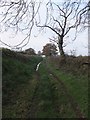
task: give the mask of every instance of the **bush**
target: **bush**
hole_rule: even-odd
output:
[[[57,68],[58,69],[64,70],[64,71],[68,72],[72,72],[74,74],[83,74],[81,75],[85,74],[88,74],[88,65],[85,64],[85,65],[82,63],[88,62],[88,57],[86,56],[77,56],[79,57],[72,56],[60,57],[62,56],[59,56],[55,57],[49,57],[50,61],[52,61],[52,62]]]

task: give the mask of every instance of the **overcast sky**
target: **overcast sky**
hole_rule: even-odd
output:
[[[71,37],[69,37],[68,36],[67,41],[69,40],[69,42],[65,48],[64,47],[65,52],[71,54],[69,53],[73,50],[75,50],[75,54],[78,55],[88,55],[88,31],[86,28],[86,30],[78,34],[78,36],[74,42],[70,41],[73,39],[73,33],[74,32],[70,33]],[[55,35],[54,34],[51,30],[46,29],[46,31],[44,32],[42,32],[38,34],[37,28],[35,26],[32,31],[31,38],[30,36],[30,41],[27,46],[26,46],[22,49],[24,50],[28,48],[33,48],[36,52],[41,51],[42,51],[44,45],[45,45],[50,42],[49,38],[53,38],[51,37]],[[16,35],[14,35],[13,31],[9,30],[8,32],[0,33],[0,38],[1,40],[9,45],[13,46],[19,44],[25,36],[21,33],[20,32]],[[4,46],[4,47],[8,47],[6,46],[5,46],[1,43],[0,42],[0,47]],[[54,0],[52,1],[58,2],[61,0]],[[42,15],[44,11],[42,8]]]

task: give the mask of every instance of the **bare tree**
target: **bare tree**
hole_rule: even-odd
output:
[[[24,34],[25,34],[25,39],[22,40],[22,42],[15,46],[12,46],[18,48],[21,47],[19,46],[23,47],[27,45],[30,39],[31,32],[34,25],[34,20],[37,14],[41,3],[40,1],[38,2],[37,2],[34,0],[0,0],[0,25],[1,31],[8,31],[9,29],[13,29],[16,34],[20,31],[21,32]],[[5,43],[1,40],[0,41],[1,42],[6,45],[10,47],[9,45]],[[23,46],[23,44],[26,40],[26,42]]]
[[[75,36],[73,35],[74,37],[72,38],[76,38],[76,33],[78,29],[80,25],[84,23],[85,19],[83,16],[85,16],[88,8],[87,5],[89,3],[83,4],[82,5],[82,0],[67,0],[61,3],[57,3],[53,2],[50,0],[46,5],[46,19],[44,24],[39,23],[41,22],[36,22],[37,27],[43,28],[41,29],[47,28],[54,32],[57,36],[57,41],[54,39],[53,41],[57,42],[59,50],[61,55],[64,56],[65,54],[63,48],[65,37],[69,34],[72,29],[75,29],[76,32],[75,31]]]

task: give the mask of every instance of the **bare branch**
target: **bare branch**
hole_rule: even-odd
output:
[[[44,26],[38,25],[36,24],[37,27],[41,27],[44,28],[45,27],[50,29],[58,35],[60,36],[60,34],[53,28],[47,25],[42,25]]]
[[[21,45],[23,46],[22,47],[28,44],[30,40],[30,37],[32,29],[34,25],[34,21],[36,16],[38,13],[41,3],[42,2],[36,3],[35,1],[29,0],[19,0],[15,2],[8,1],[2,0],[4,1],[0,1],[0,9],[2,12],[0,13],[1,21],[0,19],[0,24],[2,28],[3,32],[5,30],[12,29],[14,30],[16,34],[20,31],[20,32],[24,33],[26,37],[22,40],[22,42],[15,46],[13,47],[17,47],[21,46]],[[23,45],[21,44],[24,44],[25,41],[27,41],[25,45]]]
[[[53,17],[53,20],[58,23],[61,29],[63,29],[61,23],[60,25],[60,21],[59,21]]]
[[[55,38],[51,39],[53,38],[49,38],[51,43],[52,41],[58,44],[58,42],[59,41],[55,40]]]
[[[52,4],[56,5],[59,9],[65,16],[66,13],[62,10],[64,9],[61,9],[59,5],[53,2]]]
[[[7,44],[0,39],[0,42],[5,45],[9,47],[11,47],[11,46]]]
[[[56,34],[58,39],[57,41],[58,41],[59,50],[61,51],[61,54],[64,54],[63,47],[64,47],[63,43],[64,45],[64,37],[71,31],[69,30],[75,29],[75,37],[74,41],[75,40],[77,35],[77,31],[82,22],[86,20],[84,19],[83,15],[86,14],[86,6],[80,4],[83,2],[81,0],[75,1],[69,0],[67,1],[61,3],[63,4],[54,3],[56,2],[51,2],[51,1],[47,3],[46,8],[47,6],[47,14],[45,23],[40,25],[40,23],[36,25],[38,26],[36,27],[40,27],[44,29],[44,28],[48,28]],[[53,38],[52,41],[56,42],[55,38],[54,40]],[[48,22],[49,20],[49,24]]]

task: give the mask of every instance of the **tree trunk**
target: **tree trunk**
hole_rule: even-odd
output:
[[[60,37],[59,35],[58,39],[58,43],[59,51],[61,56],[65,56],[65,54],[63,48],[63,37]]]

